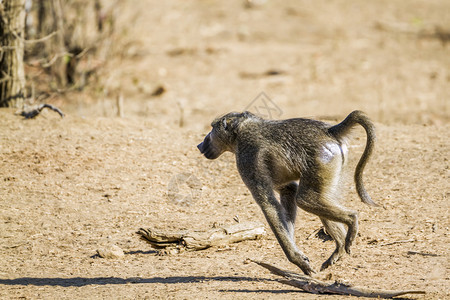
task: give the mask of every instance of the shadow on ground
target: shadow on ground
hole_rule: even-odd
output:
[[[213,277],[201,276],[176,276],[174,277],[159,277],[149,278],[133,277],[129,278],[107,277],[103,277],[87,278],[83,277],[65,278],[41,278],[25,277],[13,279],[0,279],[0,285],[20,285],[49,286],[78,287],[90,285],[94,285],[127,284],[132,283],[136,284],[153,283],[169,284],[188,283],[194,283],[208,281],[225,281],[236,282],[245,281],[249,282],[276,281],[272,279],[244,277],[233,277],[217,276]]]

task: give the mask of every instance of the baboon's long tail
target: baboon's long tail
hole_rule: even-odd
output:
[[[337,138],[337,139],[344,138],[347,134],[354,126],[358,124],[362,126],[365,130],[367,135],[367,139],[365,148],[363,153],[356,167],[354,178],[357,192],[362,201],[367,204],[373,206],[378,206],[371,198],[365,189],[363,183],[362,177],[364,168],[371,155],[373,151],[376,139],[375,128],[373,124],[367,116],[363,112],[359,111],[353,111],[340,123],[336,125],[329,128],[328,132]]]

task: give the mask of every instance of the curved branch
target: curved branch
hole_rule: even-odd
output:
[[[332,294],[353,296],[375,298],[391,298],[409,294],[425,294],[425,291],[401,290],[390,290],[376,289],[354,286],[347,283],[337,282],[329,283],[313,278],[309,276],[289,271],[283,270],[269,264],[260,261],[252,260],[251,261],[269,270],[272,273],[284,277],[284,279],[279,279],[278,281],[301,289],[306,292],[316,294]]]

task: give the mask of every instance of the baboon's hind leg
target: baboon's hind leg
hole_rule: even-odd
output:
[[[337,199],[341,173],[343,165],[342,155],[340,146],[335,144],[329,144],[324,147],[317,157],[316,165],[316,169],[301,175],[299,190],[296,199],[297,204],[303,209],[318,216],[322,219],[345,224],[347,228],[344,247],[345,251],[350,254],[350,248],[356,236],[358,229],[358,219],[357,212],[349,209],[341,205]],[[337,238],[340,234],[341,230],[329,223],[330,229]]]
[[[343,223],[347,226],[347,231],[344,248],[347,253],[350,254],[350,248],[357,234],[358,228],[358,219],[357,212],[340,205],[336,199],[331,198],[332,193],[325,193],[326,189],[326,186],[321,188],[314,185],[310,186],[306,185],[300,185],[299,192],[296,197],[297,204],[306,211],[315,214],[321,218],[336,222]]]
[[[321,267],[321,271],[322,271],[332,265],[340,259],[345,252],[344,248],[345,244],[345,239],[347,232],[345,225],[341,223],[335,222],[322,218],[321,219],[327,233],[332,237],[335,242],[336,246],[335,250],[329,258],[323,263]]]

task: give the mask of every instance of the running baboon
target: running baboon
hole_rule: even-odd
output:
[[[362,178],[363,170],[373,150],[376,137],[374,125],[361,111],[354,111],[348,115],[344,121],[333,126],[320,121],[299,118],[284,120],[265,120],[249,112],[237,113],[230,113],[213,121],[211,131],[197,147],[207,159],[217,159],[225,150],[235,154],[237,167],[242,179],[261,208],[271,228],[288,259],[302,269],[304,273],[310,275],[314,272],[307,257],[297,248],[294,238],[294,227],[297,206],[319,216],[328,234],[335,240],[336,248],[330,258],[322,264],[321,271],[333,264],[346,252],[350,254],[350,247],[357,234],[358,226],[357,212],[343,207],[337,200],[342,168],[347,159],[347,139],[351,128],[358,124],[365,129],[367,136],[365,149],[356,168],[354,176],[357,192],[362,201],[370,205],[376,205],[364,189]],[[280,202],[275,198],[274,190],[280,194]]]

